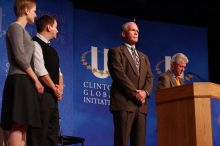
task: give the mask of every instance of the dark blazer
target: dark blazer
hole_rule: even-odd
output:
[[[168,71],[161,74],[160,75],[158,79],[156,89],[161,89],[173,87],[178,86],[176,83],[176,82],[175,78],[170,70],[168,70]],[[180,84],[183,85],[184,83],[183,79],[181,77],[180,79]]]
[[[137,51],[140,59],[140,66],[139,75],[135,64],[135,63],[127,47],[123,44],[115,48],[109,50],[108,55],[108,67],[110,74],[112,78],[112,83],[110,93],[110,110],[113,111],[134,111],[138,108],[141,112],[146,113],[147,111],[147,106],[148,102],[147,98],[145,104],[143,104],[135,98],[136,92],[136,90],[144,90],[148,92],[150,94],[152,90],[153,84],[153,75],[151,71],[150,63],[148,58],[146,55],[139,51]]]

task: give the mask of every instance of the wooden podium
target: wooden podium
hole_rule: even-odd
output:
[[[199,82],[176,87],[158,90],[156,92],[157,115],[158,125],[158,146],[213,146],[212,135],[211,107],[210,98],[220,98],[220,85],[208,82]]]

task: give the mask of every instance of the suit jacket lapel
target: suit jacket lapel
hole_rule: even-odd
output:
[[[174,78],[172,73],[170,72],[172,71],[167,71],[169,72],[170,80],[172,87],[178,86],[177,85],[175,78]]]
[[[170,71],[169,71],[171,82],[171,83],[173,86],[174,88],[174,86],[178,86],[175,79]],[[182,78],[180,78],[180,85],[184,85],[184,82]]]
[[[184,85],[184,82],[182,78],[180,78],[180,84],[183,85]]]
[[[145,66],[148,64],[145,64],[145,57],[140,53],[138,52],[140,51],[137,51],[139,56],[140,66],[139,72],[140,80],[144,78],[143,76],[144,74],[142,73],[147,72],[145,71],[147,67]]]
[[[129,63],[131,64],[132,68],[137,75],[138,75],[138,72],[134,61],[130,53],[125,45],[122,45],[121,47],[122,51],[128,59]]]

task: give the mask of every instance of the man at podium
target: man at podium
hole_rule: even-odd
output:
[[[182,53],[177,53],[173,55],[171,59],[171,64],[170,70],[167,71],[161,74],[160,75],[158,79],[156,89],[161,89],[173,87],[183,85],[184,83],[183,78],[181,78],[181,76],[185,69],[189,61],[188,60],[187,56]]]

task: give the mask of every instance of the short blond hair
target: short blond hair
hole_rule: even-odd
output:
[[[25,12],[26,7],[28,9],[30,9],[34,6],[36,6],[36,4],[35,0],[15,0],[14,7],[14,12],[16,17],[19,17],[22,16]]]

